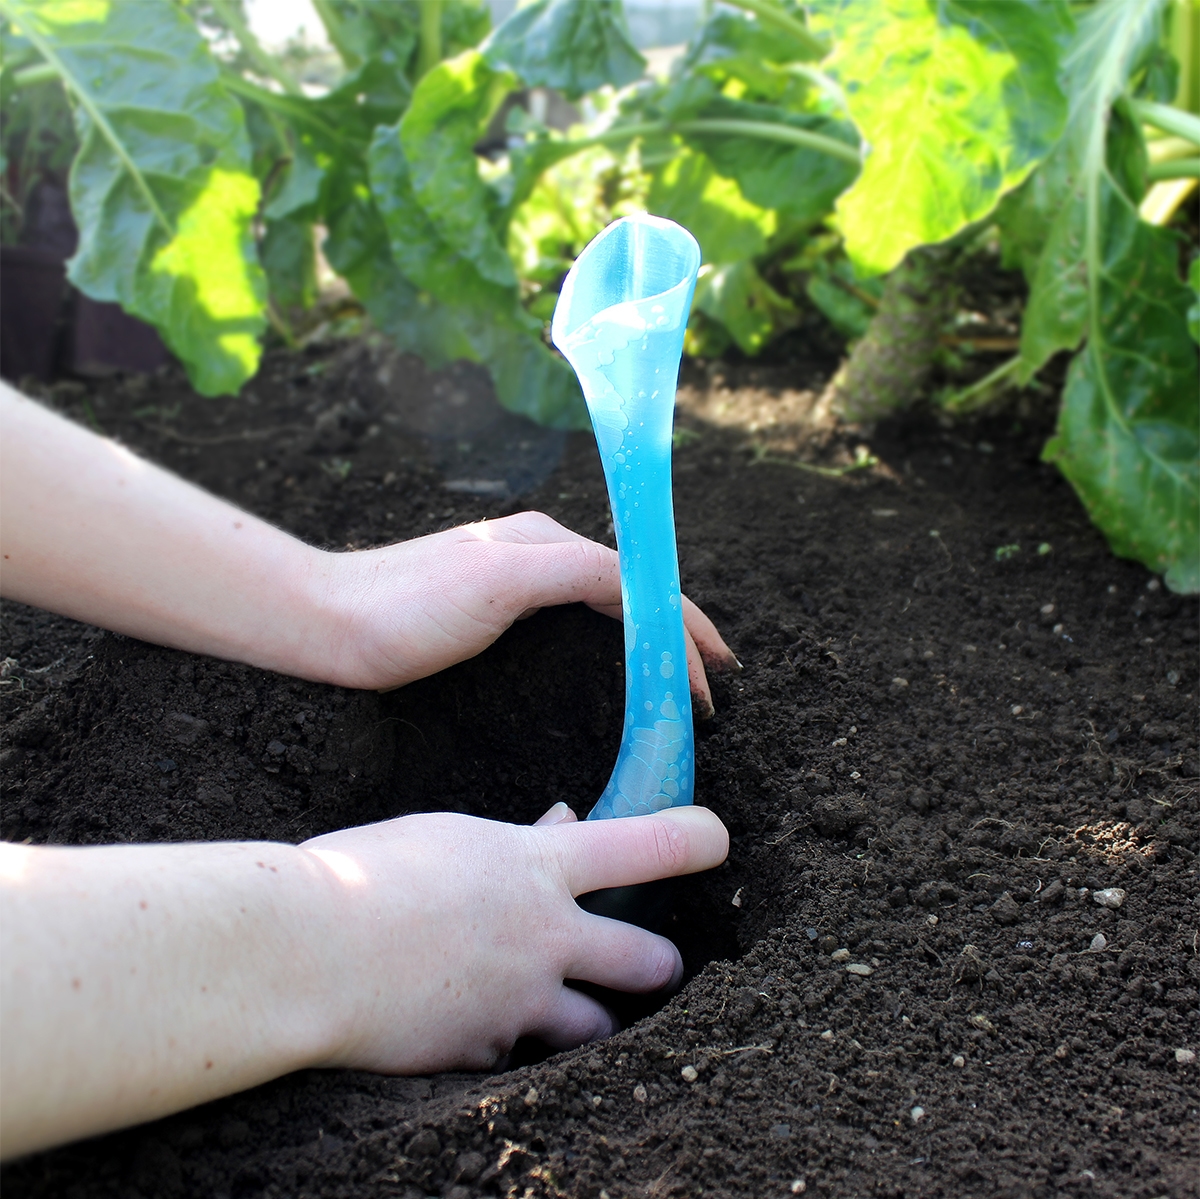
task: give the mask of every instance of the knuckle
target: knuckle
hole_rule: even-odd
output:
[[[676,873],[686,864],[689,849],[687,834],[679,825],[672,821],[653,818],[653,851],[655,863],[664,876]]]

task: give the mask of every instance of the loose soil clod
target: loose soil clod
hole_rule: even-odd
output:
[[[665,916],[682,945],[691,979],[678,995],[607,1042],[494,1075],[399,1079],[314,1070],[140,1129],[11,1164],[2,1175],[5,1198],[376,1196],[648,1197],[707,1195],[1183,1197],[1196,1194],[1198,1081],[1193,1065],[1198,999],[1197,605],[1154,586],[1140,567],[1112,559],[1059,475],[1037,460],[1045,426],[996,421],[969,432],[916,421],[863,436],[813,430],[823,364],[684,372],[675,498],[684,586],[725,632],[746,670],[712,679],[717,715],[697,729],[697,796],[724,817],[733,835],[729,864],[684,886]],[[3,835],[69,843],[228,837],[300,838],[350,823],[436,806],[528,822],[559,798],[584,811],[603,787],[619,738],[622,704],[621,638],[617,625],[585,610],[552,610],[520,624],[480,659],[386,696],[347,693],[136,643],[10,604],[2,620]],[[274,355],[242,401],[196,400],[175,373],[58,393],[129,444],[307,538],[332,547],[361,547],[523,507],[540,507],[589,536],[607,539],[607,505],[593,445],[580,436],[530,454],[524,483],[488,470],[488,429],[508,432],[473,367],[432,376],[378,351],[349,347],[330,354]],[[443,488],[449,443],[431,443],[416,417],[436,387],[454,386],[473,418],[452,443],[475,477],[501,480],[491,493]],[[864,443],[879,465],[823,475],[796,465],[851,466]],[[1119,908],[1093,897],[1124,890]]]

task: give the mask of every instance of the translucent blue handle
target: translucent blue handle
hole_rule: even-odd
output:
[[[692,803],[694,782],[692,719],[671,492],[671,454],[674,402],[685,329],[701,257],[695,238],[675,223],[643,213],[616,220],[589,244],[577,260],[563,284],[552,323],[551,338],[578,375],[595,432],[607,484],[619,552],[626,653],[626,707],[622,743],[611,778],[588,819],[642,814]]]

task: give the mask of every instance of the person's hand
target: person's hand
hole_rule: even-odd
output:
[[[342,1016],[324,1064],[398,1073],[489,1067],[503,1057],[521,1035],[534,1035],[561,1050],[616,1032],[614,1019],[602,1004],[563,983],[573,978],[628,992],[649,992],[678,984],[683,967],[671,942],[633,926],[589,914],[578,907],[573,897],[590,891],[705,870],[725,860],[729,838],[719,819],[705,808],[681,807],[651,816],[579,823],[561,803],[530,828],[452,814],[415,815],[325,835],[304,843],[300,849],[322,863],[333,888],[337,945],[318,947]]]
[[[328,610],[339,614],[329,680],[351,687],[387,689],[424,677],[477,654],[499,637],[513,622],[552,604],[582,602],[620,620],[622,613],[617,552],[570,531],[543,513],[528,512],[500,519],[471,524],[380,549],[333,555],[327,565]],[[712,715],[712,701],[705,670],[740,669],[740,665],[709,619],[685,596],[683,605],[690,683],[699,716]]]

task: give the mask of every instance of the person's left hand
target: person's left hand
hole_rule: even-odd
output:
[[[328,680],[349,687],[388,689],[425,677],[481,652],[517,620],[552,604],[581,602],[620,620],[622,613],[617,552],[576,534],[542,513],[527,513],[471,524],[380,549],[328,556],[328,607],[335,615],[336,631]],[[740,669],[738,662],[711,622],[688,598],[682,597],[690,682],[698,716],[712,715],[712,699],[704,669]]]

